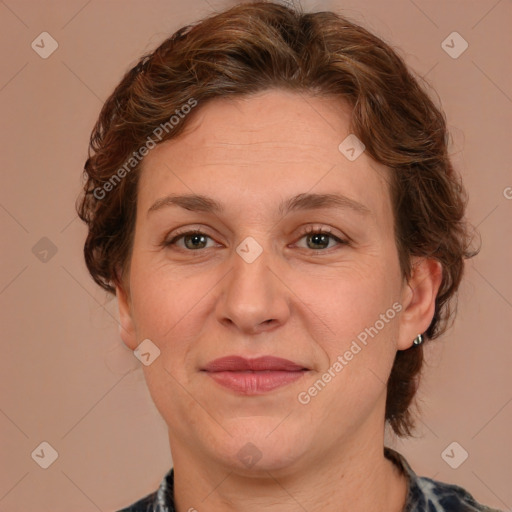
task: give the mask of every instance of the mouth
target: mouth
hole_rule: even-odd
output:
[[[210,362],[202,371],[220,385],[242,395],[260,395],[285,386],[300,379],[309,369],[290,360],[269,356],[250,359],[238,356],[228,356]]]

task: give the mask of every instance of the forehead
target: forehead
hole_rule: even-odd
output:
[[[148,154],[143,162],[139,185],[139,203],[146,211],[152,203],[167,193],[192,193],[216,196],[220,202],[225,195],[231,201],[263,200],[267,201],[306,192],[324,193],[337,191],[364,203],[371,208],[376,216],[389,213],[389,194],[388,189],[389,169],[373,160],[364,152],[352,162],[340,151],[339,146],[350,133],[349,127],[351,111],[350,107],[338,99],[278,90],[271,90],[249,96],[230,99],[216,99],[197,106],[184,132],[178,137],[160,144]]]

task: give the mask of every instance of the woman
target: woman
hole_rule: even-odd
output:
[[[173,465],[158,489],[124,511],[363,511],[490,511],[462,488],[416,476],[403,456],[383,445],[386,423],[401,437],[412,434],[411,408],[422,364],[422,344],[444,333],[463,271],[464,259],[472,256],[463,190],[448,158],[445,119],[391,48],[366,30],[331,12],[305,13],[278,4],[261,2],[240,5],[181,29],[129,71],[107,101],[92,134],[90,154],[85,166],[87,182],[78,213],[90,228],[84,250],[88,268],[98,284],[118,296],[122,339],[142,362],[150,394],[168,426]]]

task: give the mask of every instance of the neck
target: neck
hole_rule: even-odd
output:
[[[406,479],[392,462],[383,456],[384,434],[383,429],[365,436],[358,435],[357,443],[352,439],[340,444],[340,449],[308,460],[282,470],[267,471],[263,469],[250,475],[201,456],[185,450],[175,450],[176,443],[171,442],[174,467],[174,499],[177,512],[209,511],[214,512],[233,512],[243,510],[247,512],[295,512],[304,510],[310,512],[359,512],[376,509],[386,512],[402,512],[406,498],[407,486]]]

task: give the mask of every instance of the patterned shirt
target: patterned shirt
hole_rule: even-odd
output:
[[[438,481],[425,477],[418,477],[411,468],[405,458],[397,452],[385,446],[383,454],[399,468],[406,477],[408,486],[406,501],[402,512],[501,512],[501,511],[479,504],[466,490],[459,486]],[[157,491],[150,494],[128,507],[117,512],[175,512],[173,495],[174,469],[171,468],[162,481]]]

